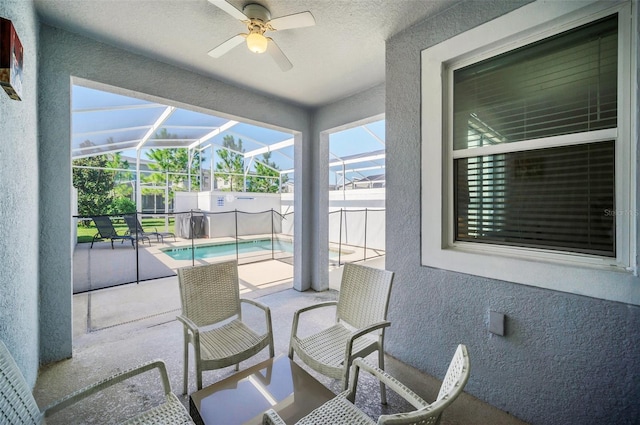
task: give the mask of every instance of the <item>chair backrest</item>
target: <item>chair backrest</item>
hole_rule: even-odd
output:
[[[117,233],[113,225],[113,224],[108,216],[97,216],[92,218],[95,224],[99,234],[104,238],[108,238],[113,236],[117,236]]]
[[[378,425],[436,425],[440,424],[442,413],[462,392],[469,378],[469,359],[466,346],[460,344],[457,348],[446,374],[442,384],[436,401],[425,407],[414,411],[397,415],[383,415],[379,417]]]
[[[239,282],[238,275],[237,260],[180,268],[178,274],[182,306],[182,314],[199,326],[214,324],[240,314]]]
[[[27,383],[10,353],[2,341],[0,341],[0,423],[5,424],[39,424],[43,422],[43,416],[39,409],[35,400]]]
[[[124,215],[123,217],[128,228],[130,234],[142,233],[144,232],[141,225],[139,221],[135,215]]]
[[[337,318],[357,328],[362,328],[379,321],[386,320],[390,294],[394,273],[386,270],[373,268],[356,264],[348,263],[344,266],[337,308]]]
[[[451,399],[457,397],[464,387],[469,378],[470,371],[469,368],[470,364],[467,349],[465,345],[459,344],[453,357],[443,381],[438,395],[436,401],[447,398]]]

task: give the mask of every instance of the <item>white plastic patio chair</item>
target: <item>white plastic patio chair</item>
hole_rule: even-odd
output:
[[[296,425],[326,424],[337,425],[355,425],[376,424],[374,420],[354,404],[356,393],[359,371],[363,369],[385,384],[417,409],[413,411],[378,416],[377,424],[427,425],[436,425],[440,423],[442,413],[459,395],[463,390],[469,378],[470,368],[466,346],[459,344],[443,381],[436,400],[431,405],[425,401],[411,390],[391,376],[377,367],[368,364],[361,358],[354,360],[348,389],[302,418]],[[270,409],[263,416],[263,425],[285,425],[285,423],[274,410]]]
[[[183,405],[172,392],[164,363],[159,360],[147,363],[135,368],[122,372],[77,391],[41,410],[39,408],[32,394],[26,381],[4,343],[0,340],[0,424],[43,424],[46,417],[105,389],[132,377],[156,368],[160,373],[165,394],[165,402],[139,415],[125,423],[146,424],[194,424]]]
[[[391,324],[386,320],[393,277],[393,272],[350,263],[346,263],[344,267],[338,301],[330,301],[303,308],[294,313],[289,350],[289,357],[293,360],[295,352],[303,362],[316,371],[332,378],[342,380],[342,390],[347,388],[349,377],[349,369],[353,360],[358,357],[364,357],[378,350],[378,367],[384,370],[384,330]],[[311,310],[330,306],[336,306],[335,324],[315,334],[304,337],[298,336],[298,328],[301,314]],[[381,403],[386,404],[385,387],[381,381]]]
[[[240,362],[257,354],[268,345],[270,357],[274,357],[274,348],[272,326],[270,309],[263,304],[253,300],[239,298],[239,283],[237,261],[223,262],[180,268],[178,273],[182,307],[182,314],[176,318],[184,324],[184,395],[188,390],[188,372],[189,344],[193,345],[194,351],[198,391],[202,388],[202,370],[212,370],[234,365],[237,372]],[[263,334],[252,329],[243,322],[241,303],[245,303],[264,310],[266,330]]]

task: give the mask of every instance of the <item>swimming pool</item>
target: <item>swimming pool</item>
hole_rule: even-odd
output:
[[[202,259],[219,257],[239,254],[256,253],[270,253],[272,249],[278,252],[282,252],[293,253],[293,244],[289,241],[274,240],[272,245],[272,240],[269,238],[265,239],[261,239],[237,242],[237,252],[236,249],[236,242],[210,244],[195,246],[195,252],[194,259]],[[163,253],[176,260],[192,260],[192,250],[191,246],[181,248],[170,248],[162,249]]]

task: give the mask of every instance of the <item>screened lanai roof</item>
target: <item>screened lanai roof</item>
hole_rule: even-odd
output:
[[[385,172],[385,122],[384,119],[350,128],[330,135],[330,156],[329,160],[330,184],[334,187],[346,187],[348,183],[369,179],[373,176],[384,176]],[[384,182],[384,177],[380,180]]]
[[[173,148],[178,147],[204,150],[212,148],[222,148],[224,136],[231,135],[237,141],[241,139],[245,158],[259,156],[271,150],[271,161],[275,162],[282,170],[293,168],[293,134],[249,124],[217,116],[171,106],[76,85],[72,92],[72,159],[114,152],[123,152],[124,156],[135,157],[137,148],[143,151],[153,148]]]
[[[212,152],[222,148],[225,136],[233,136],[236,142],[241,139],[246,165],[252,164],[253,160],[260,161],[264,153],[271,152],[270,160],[282,172],[289,174],[294,170],[293,134],[286,132],[200,112],[78,85],[74,85],[72,92],[72,159],[116,152],[121,152],[124,157],[135,158],[139,149],[143,160],[148,158],[145,154],[149,149],[183,147]],[[384,121],[382,120],[332,134],[330,138],[330,171],[334,179],[341,179],[347,174],[347,180],[360,179],[368,175],[384,173]],[[203,168],[210,167],[209,160],[203,162]]]

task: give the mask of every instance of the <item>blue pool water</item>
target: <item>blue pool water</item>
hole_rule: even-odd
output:
[[[239,254],[263,252],[261,253],[268,253],[272,250],[279,252],[284,252],[293,253],[293,243],[286,241],[273,241],[273,248],[271,239],[258,239],[260,240],[242,241],[237,242],[237,251]],[[195,259],[202,259],[233,255],[236,255],[236,241],[230,243],[202,245],[195,247]],[[176,260],[192,260],[192,248],[190,247],[164,249],[163,252],[167,255]]]

